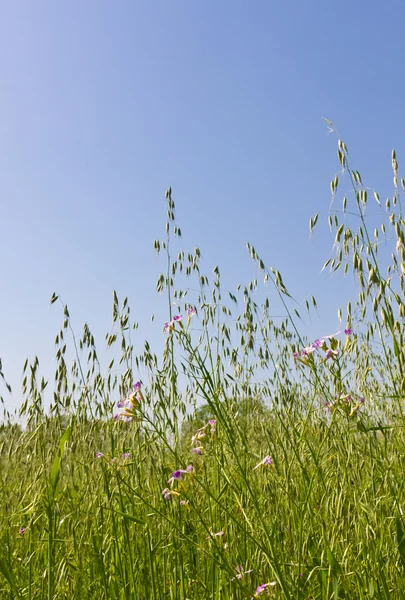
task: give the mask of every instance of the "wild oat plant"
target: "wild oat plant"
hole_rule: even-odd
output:
[[[187,253],[178,249],[182,232],[176,222],[171,189],[167,191],[166,238],[154,242],[156,252],[165,255],[165,273],[158,278],[157,291],[167,296],[167,312],[162,321],[162,351],[155,355],[148,343],[136,354],[132,337],[138,325],[132,321],[127,299],[121,303],[114,292],[111,329],[106,338],[110,363],[102,370],[92,333],[85,324],[82,337],[75,335],[67,306],[54,294],[50,302],[62,304],[63,324],[56,338],[56,368],[54,388],[41,377],[38,358],[24,365],[20,424],[5,411],[0,433],[0,599],[235,600],[256,598],[293,599],[384,599],[405,597],[405,424],[403,404],[405,393],[404,317],[405,313],[405,223],[400,205],[405,183],[399,176],[396,155],[392,152],[393,194],[383,206],[377,193],[364,185],[343,141],[338,140],[339,171],[331,182],[332,201],[327,215],[335,246],[324,268],[349,274],[357,281],[358,298],[338,313],[341,331],[324,332],[317,340],[305,340],[299,333],[300,316],[278,270],[267,267],[252,244],[247,246],[259,276],[233,293],[222,288],[219,267],[209,277],[202,272],[200,249]],[[337,210],[339,181],[349,190]],[[316,306],[315,297],[305,303],[308,318]],[[272,305],[265,294],[266,284],[271,285]],[[318,221],[317,215],[310,219],[311,233]]]

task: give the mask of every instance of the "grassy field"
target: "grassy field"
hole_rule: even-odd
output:
[[[67,306],[62,303],[63,323],[55,341],[57,366],[54,384],[40,378],[38,359],[24,365],[22,427],[6,418],[0,430],[0,599],[137,599],[154,600],[282,598],[287,599],[381,599],[405,597],[405,427],[404,412],[405,223],[401,211],[401,195],[405,187],[393,152],[394,195],[383,206],[378,194],[363,185],[360,174],[351,167],[346,145],[338,140],[339,171],[330,184],[336,208],[340,178],[351,191],[329,217],[336,249],[324,268],[351,274],[358,281],[358,300],[339,313],[342,329],[315,340],[303,340],[299,332],[300,317],[279,272],[266,266],[252,245],[247,246],[259,276],[233,293],[223,290],[218,268],[209,279],[200,269],[200,249],[187,254],[177,249],[181,235],[170,188],[166,193],[168,212],[165,240],[155,240],[155,250],[165,256],[166,268],[157,283],[157,291],[167,294],[167,323],[162,322],[164,351],[156,355],[148,344],[136,354],[130,337],[134,328],[127,301],[113,297],[113,327],[105,339],[113,357],[103,374],[93,337],[86,325],[81,337],[74,335]],[[286,314],[281,320],[272,318],[272,306],[265,294],[266,283]],[[309,314],[317,307],[315,297],[305,305]],[[311,231],[318,223],[318,215],[310,219]],[[60,299],[55,294],[50,301],[58,306]],[[374,227],[375,213],[381,221]]]

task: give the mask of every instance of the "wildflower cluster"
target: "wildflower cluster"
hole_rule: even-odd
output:
[[[305,365],[309,364],[314,361],[313,354],[316,350],[322,350],[325,354],[324,362],[330,359],[335,360],[339,355],[341,351],[341,342],[335,338],[343,332],[338,330],[335,334],[327,335],[315,340],[310,346],[305,347],[299,352],[293,352],[293,357],[299,362]],[[352,328],[348,328],[343,331],[346,336],[346,348],[352,333]]]
[[[128,422],[135,420],[136,421],[141,421],[142,419],[138,416],[137,411],[139,407],[140,403],[143,399],[141,388],[141,382],[136,382],[132,387],[132,391],[122,400],[119,401],[117,405],[119,412],[114,415],[114,420],[117,421],[122,420]]]
[[[131,455],[129,452],[125,452],[118,456],[112,457],[101,452],[96,452],[96,459],[102,459],[111,467],[117,470],[124,466]]]
[[[182,315],[177,315],[173,317],[173,318],[170,322],[166,322],[164,323],[163,332],[167,334],[168,333],[175,328],[174,327],[174,326],[177,321],[182,327],[181,320],[182,322]]]
[[[183,328],[182,319],[182,315],[177,315],[173,317],[171,321],[167,322],[164,323],[163,332],[167,334],[171,331],[175,329],[175,323],[179,323],[180,327]],[[191,319],[196,313],[197,312],[195,307],[190,307],[186,309],[187,319],[187,325],[189,325]]]
[[[277,585],[277,582],[268,582],[270,583],[265,583],[260,585],[256,590],[255,595],[256,598],[265,595],[269,595],[272,588]]]
[[[170,485],[170,488],[166,488],[161,492],[165,500],[170,500],[172,496],[180,496],[180,492],[176,490],[172,489],[174,483],[183,480],[184,476],[189,476],[194,470],[192,465],[188,465],[186,469],[179,469],[173,472],[168,480],[168,484]],[[179,503],[183,506],[189,503],[183,500]]]
[[[210,428],[211,439],[213,439],[216,429],[216,419],[210,419],[205,426],[197,430],[197,432],[193,435],[191,439],[191,443],[192,447],[191,452],[200,456],[203,454],[204,447],[201,445],[201,441],[206,437],[207,433],[207,428]]]
[[[352,394],[348,393],[349,394],[343,394],[338,397],[336,395],[333,401],[328,401],[324,403],[324,411],[332,411],[339,410],[347,416],[351,417],[361,408],[364,403],[364,397],[357,397]]]

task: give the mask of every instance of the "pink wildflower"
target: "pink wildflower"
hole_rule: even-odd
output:
[[[271,583],[266,583],[262,584],[257,588],[255,593],[255,597],[258,597],[264,593],[267,594],[269,594],[269,589],[270,587],[274,587],[277,583],[278,582],[269,582]]]
[[[243,576],[252,572],[253,572],[253,569],[247,570],[245,572],[242,565],[240,565],[236,567],[236,571],[237,573],[236,577],[235,577],[230,580],[233,581],[236,579],[242,580]]]
[[[200,447],[196,447],[191,449],[191,452],[200,456],[203,454],[203,448],[201,445]]]
[[[327,359],[332,358],[334,359],[338,354],[339,353],[338,350],[332,350],[330,347],[326,352],[325,356],[325,360],[329,360]]]
[[[263,460],[255,466],[253,470],[254,470],[260,467],[261,466],[272,466],[273,462],[273,459],[268,455],[266,456],[265,456]]]
[[[209,539],[215,537],[219,537],[224,536],[225,532],[226,531],[222,530],[216,533],[213,533],[210,529],[210,535],[206,538]]]

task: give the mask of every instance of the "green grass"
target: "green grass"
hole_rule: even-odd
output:
[[[51,386],[40,377],[38,359],[24,365],[22,415],[24,428],[6,418],[0,430],[0,599],[177,599],[239,600],[253,598],[259,585],[273,583],[257,597],[318,600],[403,598],[405,575],[405,425],[403,412],[405,353],[403,344],[405,236],[398,166],[393,152],[395,195],[377,217],[382,220],[377,233],[369,227],[375,217],[359,174],[350,165],[346,146],[339,139],[338,148],[342,172],[333,178],[331,187],[334,198],[343,173],[351,189],[351,200],[343,200],[343,210],[331,213],[331,227],[335,232],[336,254],[328,264],[331,269],[353,273],[358,280],[358,301],[348,305],[342,329],[354,329],[327,339],[314,352],[300,353],[308,342],[299,335],[299,315],[279,272],[266,266],[252,245],[247,247],[265,283],[269,283],[285,317],[272,319],[272,306],[256,279],[232,294],[222,289],[219,268],[214,269],[212,280],[202,273],[200,249],[188,254],[177,249],[181,232],[176,223],[170,188],[167,193],[168,216],[165,240],[155,241],[155,249],[166,254],[166,270],[158,279],[157,291],[167,293],[169,321],[174,300],[183,314],[183,321],[173,323],[165,335],[162,355],[155,354],[148,344],[136,354],[131,336],[138,326],[132,322],[127,300],[113,296],[113,327],[105,338],[113,357],[103,374],[90,328],[85,325],[82,337],[75,336],[67,306],[63,304],[63,325],[55,340],[57,367],[50,406],[45,409]],[[139,400],[128,404],[131,421],[112,419],[117,401],[127,396],[138,377],[143,378]],[[197,314],[187,320],[185,307],[197,307]],[[169,483],[173,471],[191,469]],[[310,314],[317,304],[314,298],[305,306]],[[318,216],[311,219],[311,230],[317,224]],[[273,463],[260,464],[267,455]],[[201,456],[191,451],[201,447]]]

